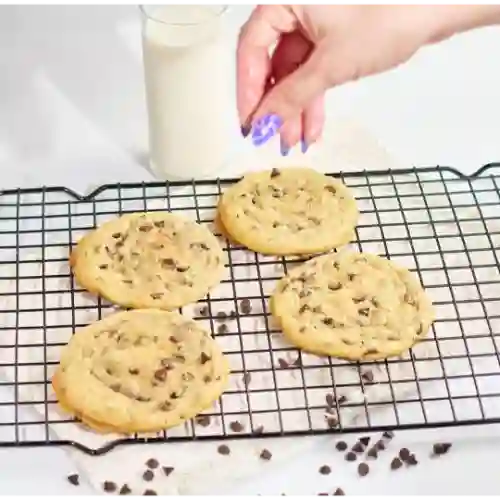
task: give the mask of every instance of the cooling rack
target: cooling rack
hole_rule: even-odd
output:
[[[352,249],[384,255],[416,272],[436,306],[437,318],[427,339],[403,356],[381,362],[349,363],[299,352],[284,341],[269,316],[267,301],[278,278],[298,260],[259,255],[224,240],[229,262],[225,280],[206,299],[184,310],[207,325],[227,355],[232,367],[231,385],[214,407],[194,420],[162,434],[131,436],[97,436],[60,412],[50,382],[61,350],[75,330],[116,310],[111,304],[91,296],[76,285],[68,267],[68,253],[77,240],[94,227],[122,213],[149,210],[168,210],[188,216],[215,229],[213,220],[218,196],[235,179],[211,181],[104,185],[85,197],[63,187],[0,191],[0,446],[30,446],[71,444],[88,453],[101,454],[120,443],[318,434],[332,432],[353,432],[492,423],[500,421],[500,286],[499,265],[500,217],[499,164],[488,164],[468,178],[449,167],[348,173],[337,175],[354,191],[361,215]]]

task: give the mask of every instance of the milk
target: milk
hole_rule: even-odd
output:
[[[231,59],[231,46],[228,42],[223,24],[224,6],[205,6],[172,5],[144,7],[143,36],[143,49],[149,129],[150,165],[156,176],[165,179],[184,179],[214,177],[229,155],[228,144],[234,134],[232,116],[234,105],[233,75],[234,63]]]

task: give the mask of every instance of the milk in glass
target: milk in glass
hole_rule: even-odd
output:
[[[143,7],[143,49],[149,129],[150,165],[157,177],[168,179],[184,179],[214,177],[226,159],[231,132],[232,94],[231,84],[234,80],[231,73],[234,65],[230,59],[231,47],[228,43],[223,23],[224,6],[207,6],[171,5]]]

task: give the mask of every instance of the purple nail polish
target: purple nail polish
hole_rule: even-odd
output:
[[[282,156],[287,156],[289,153],[290,149],[288,145],[282,140],[280,142],[280,151]]]
[[[241,126],[241,133],[244,138],[246,138],[249,134],[251,130],[251,128],[247,125],[243,125],[245,126]]]
[[[302,138],[301,145],[301,150],[304,155],[307,151],[309,146],[305,140],[303,139]]]
[[[264,116],[258,120],[253,124],[252,131],[252,141],[255,146],[259,146],[265,143],[276,134],[279,129],[283,123],[282,119],[277,115],[273,114],[269,114]]]

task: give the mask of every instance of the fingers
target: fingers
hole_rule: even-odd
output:
[[[237,105],[241,126],[248,126],[254,112],[264,95],[266,86],[270,73],[270,59],[269,55],[270,49],[279,39],[282,33],[292,32],[295,28],[296,20],[288,6],[260,6],[256,8],[241,30],[238,42],[237,55]]]
[[[278,83],[265,95],[254,114],[253,118],[252,139],[255,144],[262,144],[275,134],[287,121],[300,117],[313,101],[323,95],[330,85],[326,68],[329,68],[325,60],[326,52],[317,47],[304,63]],[[313,107],[317,112],[317,108]]]
[[[316,97],[306,109],[303,114],[302,125],[303,134],[302,141],[302,152],[305,153],[309,147],[319,139],[322,133],[325,121],[324,101],[325,97],[323,93],[320,97]]]

